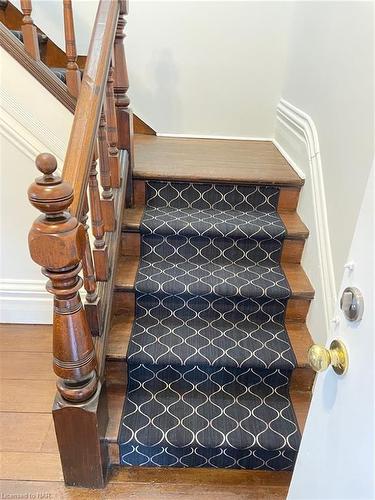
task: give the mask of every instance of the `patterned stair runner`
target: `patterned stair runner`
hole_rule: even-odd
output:
[[[128,388],[119,435],[121,461],[122,465],[243,468],[281,470],[293,468],[300,440],[300,434],[289,396],[289,383],[296,361],[285,327],[284,319],[286,306],[291,292],[279,262],[286,230],[276,210],[280,190],[275,187],[244,186],[166,182],[147,182],[147,204],[141,225],[142,240],[140,265],[136,281],[136,316],[127,355],[128,373]]]

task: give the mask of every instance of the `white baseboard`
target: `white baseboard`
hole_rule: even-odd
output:
[[[293,169],[301,179],[305,180],[306,176],[305,172],[301,169],[295,161],[279,142],[274,138],[272,141],[275,146]]]
[[[52,324],[53,304],[53,300],[51,295],[45,289],[46,280],[6,280],[4,279],[0,281],[0,323],[7,323],[45,324]]]
[[[311,332],[314,337],[322,341],[328,336],[335,309],[335,305],[337,297],[328,222],[323,173],[321,159],[317,129],[311,117],[282,98],[277,107],[277,115],[274,144],[300,176],[305,179],[305,185],[302,190],[299,210],[301,217],[306,223],[309,219],[310,238],[307,242],[307,255],[306,270],[316,290],[316,295],[311,312],[313,324],[323,326],[325,332]],[[302,262],[304,269],[306,263]],[[322,323],[322,315],[324,315],[324,320]]]
[[[202,139],[223,140],[227,140],[250,141],[272,141],[272,138],[268,137],[258,137],[236,136],[231,136],[209,135],[185,134],[163,133],[155,133],[159,137],[181,138],[194,139]]]

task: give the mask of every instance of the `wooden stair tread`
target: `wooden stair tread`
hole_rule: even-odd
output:
[[[287,231],[287,238],[294,239],[307,239],[309,235],[309,230],[302,221],[297,212],[279,212],[279,215],[285,226]]]
[[[288,263],[282,263],[282,267],[286,277],[289,283],[292,293],[292,297],[296,298],[313,299],[315,293],[310,281],[307,276],[300,264]]]
[[[130,339],[134,318],[131,313],[123,313],[113,317],[113,322],[109,337],[107,349],[107,359],[119,361],[124,360]],[[311,337],[305,323],[292,321],[286,321],[286,327],[292,347],[295,353],[297,360],[297,366],[303,368],[308,367],[307,352],[312,343]]]
[[[292,297],[296,298],[311,299],[314,297],[314,290],[309,280],[300,264],[284,263],[282,267],[284,271],[292,291]],[[136,277],[139,264],[139,256],[126,255],[128,256],[121,256],[118,261],[118,265],[115,280],[115,288],[125,291],[134,291]]]
[[[135,207],[133,208],[128,208],[123,211],[122,226],[122,231],[131,231],[138,232],[140,227],[141,222],[144,210],[144,207]]]
[[[302,186],[304,182],[290,166],[271,141],[251,141],[179,138],[135,135],[134,139],[135,149],[135,157],[134,178],[138,179],[171,180],[206,182],[253,183],[267,185],[294,186]]]
[[[296,212],[280,212],[279,214],[287,230],[287,238],[294,239],[305,239],[309,236],[309,231]],[[123,213],[122,226],[123,231],[138,232],[140,227],[144,209],[144,207],[136,207],[134,208],[125,209]]]

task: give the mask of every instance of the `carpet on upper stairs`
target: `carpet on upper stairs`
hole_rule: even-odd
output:
[[[277,470],[288,470],[293,468],[300,441],[300,434],[289,395],[289,384],[292,371],[296,366],[296,359],[285,328],[285,311],[291,291],[280,265],[281,250],[286,231],[277,211],[279,192],[278,187],[151,181],[146,183],[146,205],[140,229],[142,238],[140,264],[136,280],[136,314],[127,354],[128,385],[119,436],[121,465],[243,468]]]

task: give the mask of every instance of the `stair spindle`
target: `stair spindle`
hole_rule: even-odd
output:
[[[32,259],[42,267],[42,273],[49,278],[46,287],[54,296],[53,347],[53,370],[58,377],[57,388],[63,398],[73,402],[81,402],[90,398],[96,391],[98,385],[96,356],[90,330],[79,292],[82,285],[82,280],[79,275],[82,267],[81,263],[84,256],[86,244],[85,228],[67,211],[73,200],[73,191],[71,186],[54,173],[57,167],[56,158],[49,154],[40,154],[36,159],[36,166],[43,175],[37,178],[28,191],[29,200],[33,206],[42,212],[41,216],[35,220],[29,234],[29,248]]]
[[[105,108],[107,120],[107,131],[108,147],[109,163],[111,182],[111,187],[117,188],[121,186],[120,172],[119,153],[117,145],[118,141],[117,123],[114,97],[113,74],[113,66],[111,65],[109,69],[108,77],[106,87],[106,97]]]
[[[89,194],[90,204],[91,226],[92,232],[95,239],[94,244],[93,254],[95,266],[96,280],[99,281],[107,281],[109,273],[108,260],[108,249],[104,238],[105,234],[101,202],[97,178],[97,150],[95,149],[91,165],[89,179]]]
[[[85,230],[86,241],[85,250],[82,261],[83,273],[83,281],[86,292],[86,296],[85,311],[92,335],[96,336],[100,334],[100,298],[98,295],[95,274],[88,231],[89,227],[87,222],[88,220],[88,214],[89,208],[87,194],[84,202],[81,220]]]
[[[105,231],[110,232],[114,231],[116,227],[116,224],[114,208],[114,199],[111,184],[111,179],[109,162],[108,149],[106,126],[106,119],[103,107],[100,119],[98,132],[100,179],[102,188],[103,188],[101,204]]]
[[[4,25],[6,22],[6,16],[5,11],[8,5],[8,0],[0,0],[0,23],[1,21]]]
[[[115,36],[114,51],[114,91],[118,131],[118,149],[127,149],[129,156],[129,169],[127,177],[127,182],[126,205],[131,207],[133,198],[133,187],[132,176],[134,161],[133,126],[133,116],[132,111],[129,107],[130,101],[127,92],[129,88],[129,83],[124,45],[124,40],[126,36],[124,32],[126,24],[125,16],[128,14],[128,4],[127,0],[119,0],[120,12]]]
[[[32,4],[31,0],[21,0],[21,8],[24,16],[22,20],[22,28],[23,41],[26,52],[34,59],[38,61],[40,60],[40,51],[38,42],[38,38],[36,26],[35,26],[31,17],[32,8]]]
[[[72,5],[71,0],[63,0],[64,14],[64,21],[65,41],[67,61],[66,82],[69,91],[74,97],[78,97],[81,83],[81,77],[79,68],[77,62],[77,53],[74,26]]]

